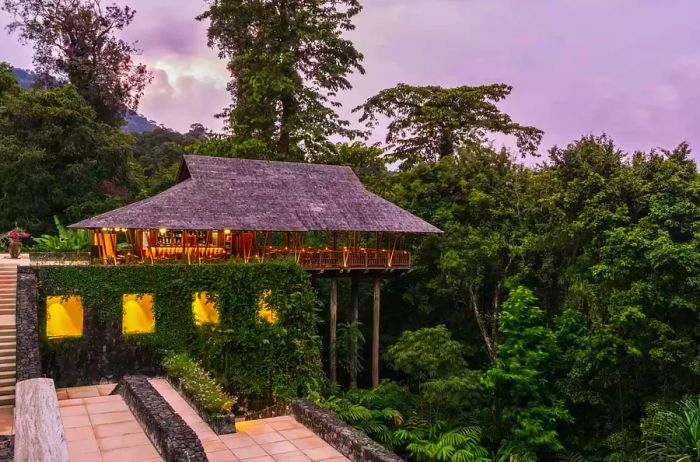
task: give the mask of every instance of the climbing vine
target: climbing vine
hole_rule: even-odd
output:
[[[229,391],[271,398],[296,396],[310,384],[319,383],[320,341],[316,333],[318,303],[306,273],[293,262],[280,261],[260,264],[122,266],[116,267],[86,266],[43,267],[37,270],[39,290],[39,319],[43,369],[61,385],[76,385],[136,372],[157,373],[161,359],[166,352],[185,352],[200,361]],[[46,296],[68,294],[81,296],[84,311],[83,336],[77,339],[46,339]],[[123,294],[152,294],[156,328],[154,333],[123,336],[121,331]],[[192,300],[197,291],[213,294],[219,314],[220,324],[196,326],[193,319]],[[260,322],[260,305],[276,316],[274,322]]]

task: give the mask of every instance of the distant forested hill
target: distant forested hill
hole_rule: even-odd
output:
[[[122,127],[122,130],[133,133],[139,133],[150,132],[161,127],[158,123],[149,119],[142,115],[132,111],[129,111],[126,116],[127,123]],[[28,89],[36,80],[36,75],[30,71],[13,67],[13,74],[19,83],[23,88]]]

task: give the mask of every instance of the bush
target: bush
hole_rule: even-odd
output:
[[[643,442],[644,446],[642,454],[642,460],[650,462],[681,461],[700,461],[700,397],[685,397],[670,409],[664,409],[658,404],[650,405],[647,411],[649,415],[642,421]]]
[[[198,408],[212,415],[231,412],[233,404],[235,403],[236,399],[224,392],[222,386],[215,380],[203,369],[199,363],[191,359],[185,354],[175,354],[165,358],[163,362],[163,366],[168,376],[178,381],[182,389]]]

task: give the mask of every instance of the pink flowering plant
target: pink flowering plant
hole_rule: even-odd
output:
[[[27,233],[21,228],[16,226],[15,228],[10,231],[0,235],[0,247],[7,247],[10,243],[19,241],[22,239],[28,239],[31,235]]]
[[[7,236],[11,242],[20,240],[21,239],[27,239],[31,236],[22,229],[18,227],[15,227],[14,229],[6,233]]]

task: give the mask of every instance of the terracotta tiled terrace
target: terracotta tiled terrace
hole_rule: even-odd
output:
[[[152,444],[120,395],[110,395],[115,385],[106,385],[79,387],[57,390],[60,412],[71,461],[78,462],[150,462],[163,461]]]
[[[349,462],[349,460],[312,432],[291,417],[287,416],[241,422],[236,423],[237,433],[228,435],[216,435],[180,395],[163,379],[152,379],[150,382],[194,431],[201,440],[210,462],[309,462],[313,461],[336,462]]]
[[[216,435],[187,402],[163,379],[150,379],[151,383],[195,432],[200,439],[210,462],[350,462],[345,457],[312,432],[291,417],[287,416],[241,422],[236,423],[238,432],[230,435]],[[61,415],[72,461],[81,462],[153,462],[162,460],[144,432],[120,396],[111,394],[114,384],[61,389],[57,390]]]

